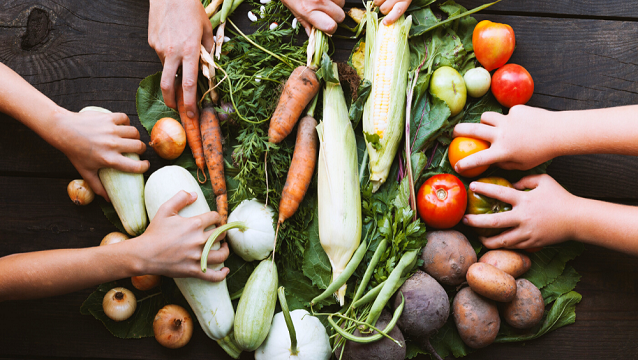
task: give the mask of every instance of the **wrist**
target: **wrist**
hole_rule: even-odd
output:
[[[48,111],[48,116],[46,120],[47,126],[40,132],[36,131],[42,138],[54,147],[66,154],[65,148],[69,143],[69,131],[67,123],[74,113],[62,107],[56,105]]]
[[[132,238],[123,242],[122,253],[120,254],[123,261],[122,265],[125,270],[127,275],[124,277],[137,276],[151,273],[149,263],[145,258],[141,256],[143,247],[143,243],[145,238],[143,234],[135,238]]]

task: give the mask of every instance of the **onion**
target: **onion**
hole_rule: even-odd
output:
[[[128,319],[135,311],[137,303],[135,296],[130,290],[120,287],[112,289],[105,294],[103,301],[103,309],[106,315],[111,319],[115,321],[122,321]]]
[[[218,117],[221,122],[225,122],[230,120],[232,124],[232,121],[234,116],[235,110],[232,104],[227,102],[222,102],[220,111],[218,113]]]
[[[169,160],[175,159],[181,155],[186,145],[186,134],[181,124],[176,120],[172,118],[162,118],[156,122],[151,132],[151,141],[149,144],[161,158]]]
[[[112,232],[108,234],[101,240],[100,246],[114,244],[129,239],[128,235],[125,234],[120,232]]]
[[[86,181],[82,179],[73,180],[68,184],[67,189],[68,194],[72,201],[77,205],[86,205],[92,202],[95,196],[93,191]]]
[[[163,346],[173,349],[182,347],[190,341],[193,330],[193,322],[191,316],[183,307],[176,305],[166,305],[158,312],[153,322],[153,329],[156,340]]]
[[[137,289],[143,291],[149,290],[159,285],[161,276],[157,275],[143,275],[139,276],[135,276],[131,278],[132,285]]]

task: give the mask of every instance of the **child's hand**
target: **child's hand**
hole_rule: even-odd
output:
[[[489,238],[481,237],[479,238],[488,249],[503,248],[521,249],[544,246],[564,241],[573,237],[574,233],[572,228],[577,222],[569,217],[575,212],[573,204],[576,197],[568,192],[549,175],[535,175],[523,178],[513,186],[518,190],[496,185],[477,182],[470,183],[470,188],[477,193],[506,202],[513,206],[511,211],[494,214],[466,215],[463,220],[464,224],[475,227],[490,228],[512,228],[500,234]],[[525,189],[533,189],[530,191],[519,191]]]
[[[193,277],[215,282],[223,280],[230,271],[226,267],[216,270],[212,267],[225,261],[230,253],[226,242],[222,243],[220,249],[210,251],[208,261],[210,267],[205,273],[201,271],[200,261],[205,243],[214,230],[205,231],[208,226],[219,224],[221,218],[217,212],[210,212],[197,216],[185,218],[178,215],[179,211],[196,200],[197,194],[181,191],[160,207],[156,215],[143,235],[130,241],[137,242],[137,255],[141,257],[141,261],[144,265],[140,273],[164,275],[175,278]]]
[[[555,139],[555,134],[551,133],[551,119],[555,113],[542,109],[526,106],[513,106],[507,116],[494,112],[486,112],[481,115],[481,124],[462,123],[455,126],[453,136],[464,136],[486,140],[491,144],[490,148],[476,153],[458,161],[455,167],[455,171],[460,172],[480,166],[495,164],[501,168],[508,169],[528,170],[553,158],[552,145],[553,141],[561,141],[561,139]]]
[[[391,25],[401,17],[405,12],[408,8],[412,0],[374,0],[374,5],[379,7],[380,12],[385,15],[386,15],[382,22],[385,25]]]
[[[308,36],[313,27],[328,34],[333,34],[337,29],[337,24],[342,22],[345,18],[345,13],[342,8],[345,4],[345,0],[281,0],[284,4],[294,15],[305,29]]]
[[[150,165],[148,161],[137,161],[124,157],[121,153],[132,153],[143,154],[147,147],[140,139],[140,134],[134,126],[130,126],[129,118],[124,113],[114,113],[110,114],[90,111],[80,113],[64,112],[56,123],[56,129],[51,130],[51,142],[67,156],[83,178],[87,181],[95,193],[109,200],[106,192],[102,185],[97,173],[99,169],[108,167],[127,172],[140,173],[147,171]]]

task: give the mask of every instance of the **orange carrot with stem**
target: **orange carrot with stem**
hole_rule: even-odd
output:
[[[205,165],[206,167],[203,151],[202,140],[200,130],[199,120],[200,116],[199,111],[196,107],[194,118],[189,118],[185,109],[183,91],[181,84],[181,78],[177,79],[176,93],[177,107],[180,117],[183,126],[186,134],[187,142],[190,147],[198,169],[198,180],[202,183],[206,182]],[[204,181],[199,180],[199,173],[200,169],[204,175]]]
[[[209,173],[213,191],[216,197],[216,203],[217,211],[222,219],[220,225],[226,224],[228,213],[228,208],[227,193],[224,172],[224,163],[222,141],[223,137],[218,117],[211,101],[206,97],[201,113],[200,120],[200,126],[203,145],[204,156]]]
[[[301,119],[298,127],[295,147],[291,164],[281,198],[279,206],[279,215],[275,239],[275,245],[279,227],[284,221],[294,215],[305,195],[311,182],[315,169],[317,159],[318,141],[318,137],[316,129],[317,122],[314,118],[314,110],[316,106],[318,96],[317,94],[309,108],[307,115]]]

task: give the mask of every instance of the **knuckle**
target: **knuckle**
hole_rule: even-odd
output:
[[[177,49],[172,45],[167,45],[163,50],[164,55],[167,57],[169,57],[177,53]]]
[[[499,228],[500,222],[498,218],[496,218],[492,217],[489,222],[489,226],[495,228]]]
[[[196,84],[196,79],[189,77],[184,77],[184,78],[182,82],[182,87],[186,89],[186,88],[189,89],[194,88]]]
[[[160,83],[160,89],[161,87],[162,91],[167,92],[171,90],[172,88],[172,81],[168,79],[162,79]]]

